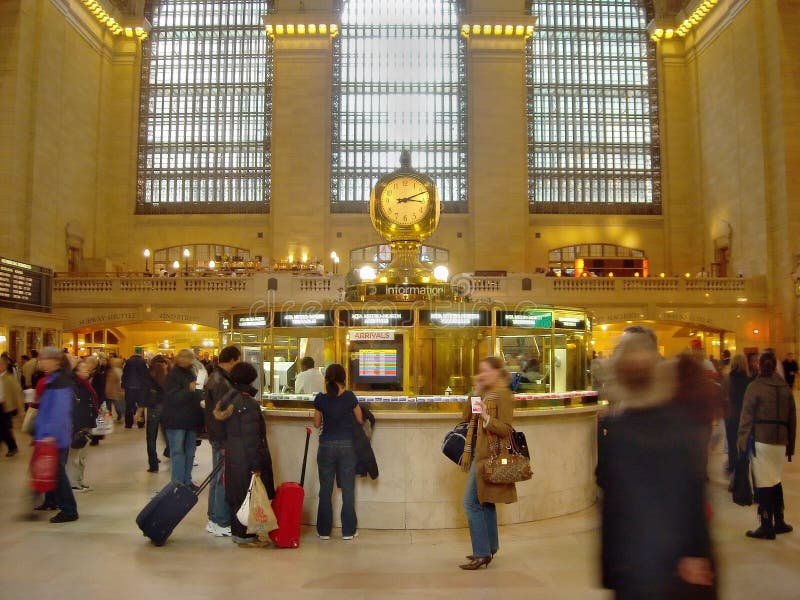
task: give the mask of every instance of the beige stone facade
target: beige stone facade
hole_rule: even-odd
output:
[[[470,38],[468,49],[468,86],[469,212],[444,215],[430,243],[450,250],[450,271],[501,270],[527,274],[547,265],[547,250],[579,243],[611,243],[645,250],[652,273],[683,274],[714,262],[721,247],[728,248],[728,275],[766,283],[763,294],[745,318],[724,325],[746,346],[794,348],[799,334],[794,276],[800,247],[800,44],[794,32],[800,29],[800,6],[795,2],[724,0],[686,37],[660,41],[658,51],[663,169],[663,214],[659,216],[569,215],[529,215],[527,200],[524,45],[520,38]],[[69,248],[80,248],[85,265],[107,265],[108,270],[141,270],[142,249],[198,243],[232,244],[273,259],[305,253],[322,258],[336,250],[346,271],[349,249],[380,241],[365,215],[330,213],[330,146],[331,46],[327,39],[281,38],[276,41],[274,70],[273,171],[269,214],[257,215],[135,215],[136,173],[141,48],[137,40],[113,36],[75,0],[8,0],[0,4],[0,33],[7,44],[0,56],[0,254],[66,272]],[[469,3],[469,15],[522,16],[525,4],[518,0],[477,0]],[[648,298],[617,298],[595,306],[578,291],[570,304],[624,314],[625,301],[648,307]],[[657,18],[669,18],[683,7],[663,2],[657,3]],[[715,299],[704,296],[686,303],[713,310]],[[306,10],[330,10],[329,1],[305,2]],[[144,2],[124,3],[126,9],[141,13]],[[297,11],[296,3],[279,3],[279,11]],[[737,312],[727,297],[719,307]]]

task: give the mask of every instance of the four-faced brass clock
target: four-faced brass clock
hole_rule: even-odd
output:
[[[381,178],[373,188],[370,204],[370,213],[374,228],[388,241],[422,241],[431,235],[438,225],[440,210],[438,191],[434,182],[431,178],[412,169],[410,165],[410,154],[404,150],[401,157],[401,168]]]

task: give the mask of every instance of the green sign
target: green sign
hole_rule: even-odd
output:
[[[530,328],[551,329],[553,322],[552,311],[531,311],[498,311],[496,325],[499,327],[519,327]]]

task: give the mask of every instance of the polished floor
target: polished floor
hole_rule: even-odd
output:
[[[165,464],[160,474],[147,474],[143,430],[118,430],[98,447],[91,447],[86,479],[96,490],[78,495],[79,522],[51,525],[42,513],[35,522],[23,518],[30,514],[26,485],[27,447],[15,458],[0,457],[0,542],[3,570],[0,586],[0,599],[131,599],[306,598],[310,599],[415,598],[591,599],[611,597],[597,585],[598,518],[596,509],[538,523],[501,527],[501,552],[487,570],[463,573],[456,566],[469,551],[467,530],[421,531],[362,531],[356,541],[318,540],[311,528],[305,528],[300,550],[238,549],[228,539],[212,537],[205,532],[205,495],[163,548],[153,547],[142,537],[133,520],[141,507],[170,477]],[[796,531],[771,542],[747,539],[742,533],[755,524],[754,510],[731,504],[722,473],[723,455],[718,451],[712,457],[710,495],[714,510],[713,527],[720,568],[721,597],[728,599],[800,599],[800,532]],[[789,463],[785,479],[788,521],[800,526],[800,465]],[[205,442],[199,451],[195,480],[209,470],[210,449]]]

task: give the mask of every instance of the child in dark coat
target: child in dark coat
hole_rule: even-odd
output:
[[[255,536],[246,532],[246,527],[237,520],[236,513],[246,498],[252,475],[259,475],[270,499],[274,498],[275,492],[271,458],[266,437],[266,428],[259,403],[255,397],[257,392],[251,385],[257,376],[255,368],[249,363],[239,362],[232,368],[230,375],[235,389],[227,393],[217,404],[213,412],[214,417],[222,423],[219,438],[225,450],[225,484],[226,500],[230,508],[232,540],[244,547],[257,547],[265,544],[256,541]]]

